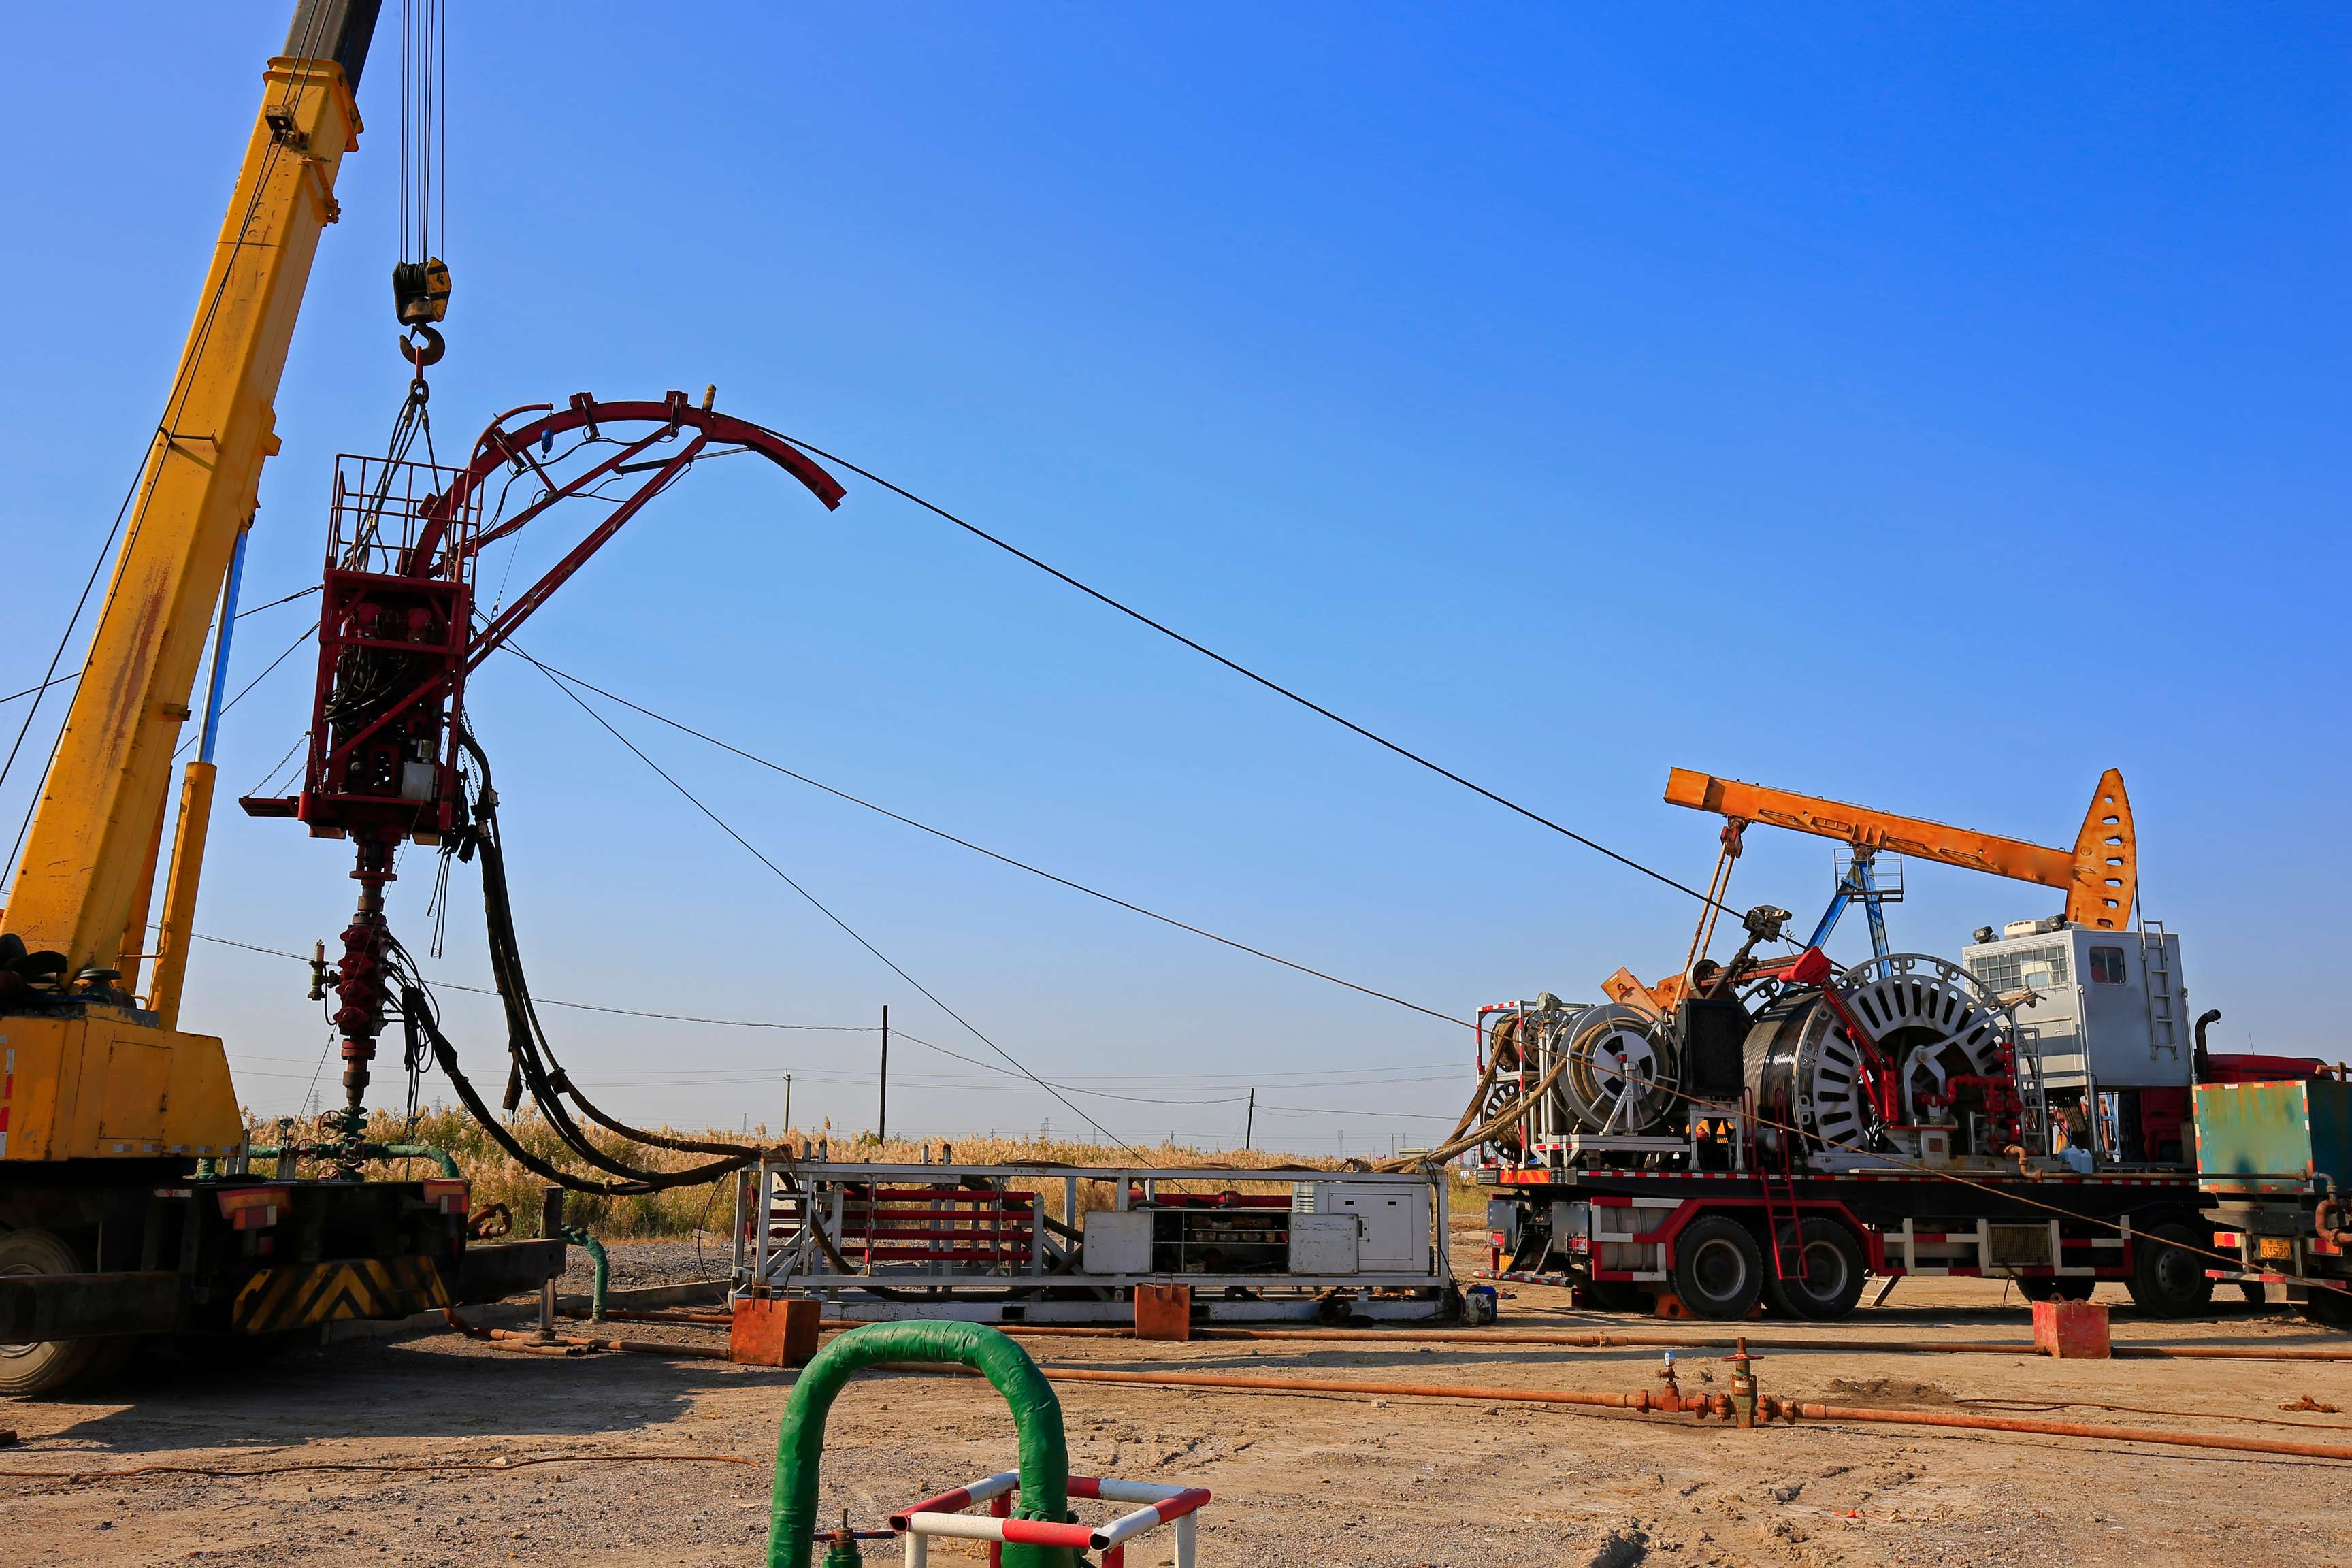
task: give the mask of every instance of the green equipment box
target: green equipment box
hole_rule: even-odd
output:
[[[2196,1163],[2201,1189],[2213,1194],[2243,1196],[2297,1194],[2319,1185],[2338,1191],[2352,1175],[2352,1084],[2326,1077],[2303,1081],[2200,1085],[2195,1089]]]

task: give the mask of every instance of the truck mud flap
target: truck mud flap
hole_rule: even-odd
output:
[[[0,1343],[21,1344],[69,1339],[171,1332],[180,1325],[181,1278],[170,1271],[0,1277]]]
[[[456,1301],[461,1304],[483,1303],[537,1290],[544,1282],[561,1276],[566,1265],[565,1241],[556,1238],[467,1244],[464,1250],[459,1268]]]
[[[264,1268],[252,1276],[238,1291],[231,1310],[231,1329],[243,1334],[274,1333],[345,1320],[395,1320],[453,1304],[436,1266],[431,1258],[413,1256],[388,1259],[363,1259]]]

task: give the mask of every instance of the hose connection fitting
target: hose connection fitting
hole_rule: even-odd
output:
[[[1730,1398],[1736,1424],[1740,1430],[1751,1429],[1756,1426],[1759,1410],[1758,1383],[1753,1370],[1753,1358],[1748,1352],[1746,1336],[1738,1337],[1736,1353],[1730,1358],[1732,1379]]]

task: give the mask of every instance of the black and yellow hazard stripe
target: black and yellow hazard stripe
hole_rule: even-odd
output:
[[[448,1306],[450,1300],[438,1269],[429,1258],[407,1257],[273,1268],[257,1271],[239,1290],[232,1310],[232,1327],[238,1332],[269,1333],[346,1320],[387,1320]]]

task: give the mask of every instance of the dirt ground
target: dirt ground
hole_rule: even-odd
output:
[[[1202,1563],[1324,1568],[1654,1568],[1748,1564],[2063,1564],[2147,1568],[2228,1562],[2312,1568],[2346,1562],[2342,1463],[2048,1437],[1817,1424],[1744,1434],[1674,1418],[1485,1403],[1213,1393],[1066,1384],[1061,1391],[1075,1471],[1210,1487]],[[773,1449],[791,1373],[639,1356],[540,1358],[438,1333],[341,1342],[256,1365],[148,1364],[100,1398],[0,1404],[20,1443],[0,1451],[0,1564],[400,1563],[748,1564],[764,1562]],[[1765,1354],[1758,1373],[1766,1392],[1853,1405],[1952,1409],[2352,1445],[2352,1364],[2209,1361],[2052,1362],[2030,1356],[1869,1353],[1854,1340],[2028,1338],[2025,1308],[1996,1284],[1907,1280],[1886,1304],[1834,1327],[1755,1324],[1759,1333],[1818,1341],[1822,1349]],[[1029,1339],[1041,1363],[1450,1384],[1629,1390],[1654,1384],[1657,1351],[1415,1342],[1368,1331],[1362,1344]],[[1009,1422],[986,1384],[958,1378],[875,1373],[855,1383],[835,1411],[826,1451],[826,1504],[876,1528],[892,1508],[1013,1464]],[[2226,1304],[2209,1320],[2170,1324],[2136,1317],[2120,1292],[2105,1292],[2121,1343],[2352,1347],[2295,1319]],[[1564,1291],[1511,1285],[1502,1328],[1693,1329],[1570,1310]],[[691,1246],[615,1247],[616,1285],[694,1278]],[[389,1466],[209,1477],[168,1473],[75,1481],[8,1475],[27,1470],[121,1471],[142,1465],[245,1469],[324,1464]],[[1685,1389],[1728,1385],[1717,1352],[1680,1353]],[[630,1325],[629,1334],[715,1343],[715,1331]],[[2305,1394],[2347,1414],[2283,1411]],[[463,1461],[486,1468],[434,1473],[412,1468]],[[1168,1563],[1162,1547],[1130,1553],[1131,1563]],[[896,1563],[896,1548],[874,1542],[867,1560]],[[942,1546],[934,1562],[981,1562]]]

